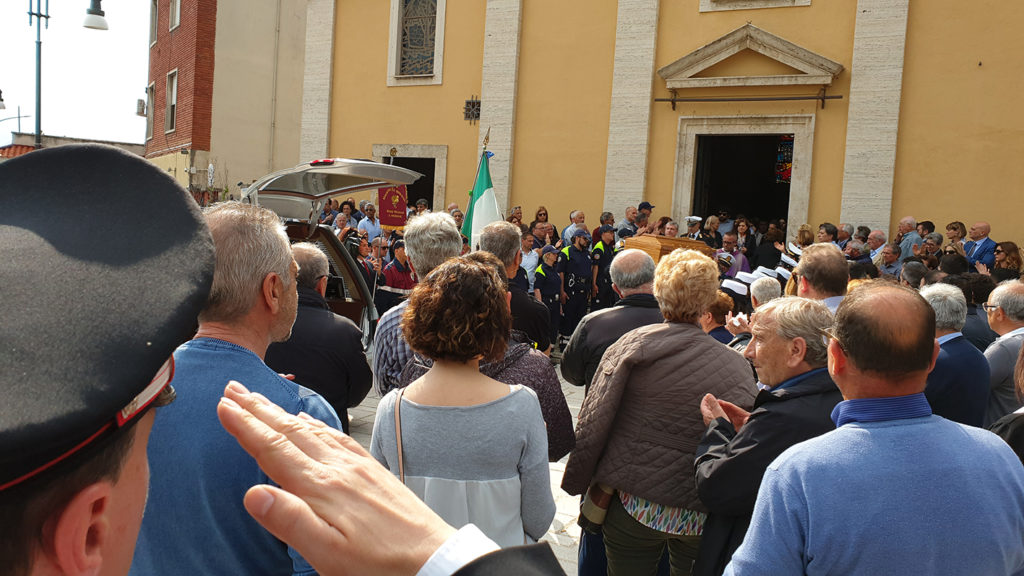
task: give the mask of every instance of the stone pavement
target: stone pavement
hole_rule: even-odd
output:
[[[563,568],[569,576],[577,573],[577,553],[581,528],[575,523],[579,510],[579,499],[559,489],[567,457],[559,461],[550,464],[552,492],[556,503],[556,514],[551,527],[542,539],[550,543]],[[351,417],[350,435],[369,451],[369,447],[378,398],[372,390],[367,398],[358,406],[348,411]],[[569,384],[561,379],[562,385],[573,420],[574,428],[583,400],[583,389]]]

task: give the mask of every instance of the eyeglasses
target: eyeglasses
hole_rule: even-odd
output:
[[[946,254],[954,254],[957,252],[953,249],[948,249],[943,251]]]
[[[1002,248],[998,248],[994,250],[995,255],[996,254],[999,254],[1004,253],[1004,250],[1000,249]]]
[[[987,312],[992,312],[1001,307],[998,305],[990,304],[987,302],[982,304],[982,308]]]
[[[819,328],[817,332],[822,335],[824,343],[827,345],[830,340],[835,340],[845,355],[846,352],[845,347],[840,339],[836,336],[834,332],[834,328]]]
[[[540,212],[536,214],[538,217],[543,216],[545,216],[545,218],[548,214],[545,212]]]

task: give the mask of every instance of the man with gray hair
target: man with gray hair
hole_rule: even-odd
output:
[[[315,244],[305,242],[292,245],[292,251],[299,268],[297,279],[298,311],[289,340],[271,344],[266,353],[266,364],[280,374],[293,374],[296,382],[322,395],[331,405],[339,417],[344,433],[349,431],[347,409],[357,406],[366,396],[372,384],[372,374],[363,349],[362,332],[352,320],[331,311],[326,299],[326,291],[329,279],[329,262],[323,251]]]
[[[983,352],[990,366],[990,391],[989,402],[984,423],[986,427],[1008,414],[1020,408],[1022,403],[1016,394],[1013,379],[1015,364],[1024,340],[1024,283],[1018,280],[1008,280],[1000,284],[992,291],[983,307],[986,312],[989,326],[999,337]]]
[[[563,228],[562,235],[563,245],[569,245],[572,241],[572,236],[576,231],[584,226],[585,222],[585,213],[581,210],[575,210],[570,213],[571,224],[564,229]]]
[[[870,249],[870,256],[876,267],[880,267],[880,255],[882,247],[886,244],[887,238],[886,234],[883,230],[871,230],[866,241],[867,245]]]
[[[513,329],[524,332],[538,350],[548,354],[551,346],[549,310],[546,306],[532,297],[519,285],[513,282],[519,272],[522,263],[521,234],[517,226],[508,222],[500,221],[487,225],[482,231],[480,237],[480,249],[497,257],[504,265],[507,279],[509,280],[510,306],[513,322]]]
[[[950,284],[932,284],[921,289],[920,294],[934,310],[936,318],[936,339],[940,347],[935,366],[928,376],[925,394],[934,414],[965,424],[978,427],[982,426],[988,402],[990,371],[988,363],[980,351],[964,337],[961,331],[965,323],[967,315],[967,302],[962,290]]]
[[[217,203],[204,212],[215,246],[214,281],[194,339],[180,346],[174,354],[174,380],[178,400],[160,411],[149,441],[150,490],[130,575],[224,574],[287,574],[312,573],[312,567],[299,555],[260,526],[243,507],[243,496],[255,484],[269,483],[269,478],[220,425],[216,409],[227,382],[237,381],[293,414],[304,412],[338,430],[342,427],[332,407],[318,394],[282,377],[263,362],[269,344],[288,340],[296,317],[298,268],[281,220],[271,210],[237,202]]]
[[[709,394],[704,396],[700,408],[707,428],[696,452],[696,485],[701,502],[708,508],[699,554],[693,569],[695,574],[720,574],[740,544],[750,523],[761,478],[773,460],[793,445],[835,429],[829,415],[843,397],[827,372],[827,345],[821,334],[832,326],[833,315],[821,301],[795,297],[773,299],[759,307],[752,323],[752,339],[743,354],[755,364],[761,382],[765,387],[755,399],[753,412],[749,412]]]
[[[664,321],[653,293],[653,283],[655,264],[652,258],[640,249],[621,250],[610,265],[612,288],[621,298],[614,307],[597,311],[584,316],[572,334],[561,361],[561,374],[568,382],[577,386],[585,386],[588,391],[604,351],[627,332],[639,327]]]
[[[840,223],[837,228],[837,235],[836,242],[841,250],[845,250],[847,245],[854,233],[854,227],[848,223]]]
[[[900,220],[898,227],[898,233],[895,240],[899,245],[900,249],[900,261],[901,263],[913,255],[913,247],[922,245],[925,240],[918,234],[917,227],[917,222],[915,218],[911,216],[907,216]]]
[[[446,260],[459,255],[462,247],[461,235],[451,215],[442,212],[424,214],[412,220],[406,228],[404,239],[405,249],[409,264],[418,277],[425,277],[436,267]],[[375,390],[382,396],[393,389],[398,388],[402,371],[413,357],[413,353],[402,335],[401,318],[408,305],[408,300],[404,300],[389,310],[379,319],[374,338],[374,359],[373,370]]]

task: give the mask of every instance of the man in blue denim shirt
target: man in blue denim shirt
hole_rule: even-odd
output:
[[[210,297],[199,317],[199,329],[194,339],[179,347],[174,355],[177,402],[161,411],[156,418],[148,449],[151,471],[151,489],[130,574],[150,576],[192,574],[303,575],[316,573],[303,558],[260,526],[243,508],[243,497],[251,486],[270,482],[267,476],[221,427],[215,410],[227,382],[236,380],[293,414],[304,412],[340,430],[337,414],[322,397],[278,375],[262,362],[269,343],[288,339],[297,311],[296,277],[298,269],[282,225],[274,212],[234,202],[214,206],[205,215],[216,247],[216,264]]]
[[[1024,574],[1024,468],[1008,445],[992,433],[933,415],[923,390],[940,348],[935,339],[935,314],[922,297],[912,290],[877,281],[855,288],[838,307],[834,331],[829,331],[828,368],[844,398],[831,413],[838,429],[789,448],[770,465],[761,483],[751,525],[725,574],[924,574]]]

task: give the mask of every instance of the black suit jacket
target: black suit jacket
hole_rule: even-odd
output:
[[[830,416],[833,408],[842,400],[841,394],[825,370],[782,390],[762,390],[755,399],[754,408],[746,424],[737,432],[728,420],[719,418],[711,422],[697,449],[695,463],[697,488],[700,499],[709,511],[705,524],[698,558],[692,570],[695,575],[721,574],[732,555],[742,542],[749,525],[761,480],[769,464],[785,450],[798,443],[825,433],[835,428]]]
[[[649,294],[633,294],[619,300],[616,306],[589,314],[579,324],[573,334],[564,352],[560,367],[562,376],[570,383],[577,386],[585,386],[588,391],[604,352],[624,334],[642,326],[663,322],[664,318],[655,297]]]
[[[296,382],[320,394],[334,408],[342,423],[343,431],[348,432],[347,408],[356,406],[365,398],[372,384],[372,373],[363,351],[362,332],[351,320],[333,313],[322,296],[314,290],[300,286],[297,316],[289,340],[269,345],[264,361],[270,368],[280,373],[294,374]]]
[[[565,574],[547,542],[528,546],[505,548],[483,556],[466,565],[455,573],[456,576],[540,576],[561,575]]]

